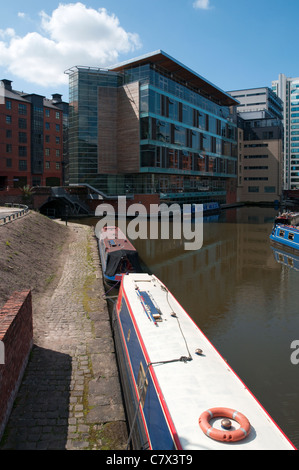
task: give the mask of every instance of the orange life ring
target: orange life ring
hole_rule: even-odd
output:
[[[228,408],[212,408],[202,413],[199,419],[199,423],[200,427],[205,434],[209,437],[215,440],[225,442],[234,442],[239,441],[245,438],[250,432],[250,423],[248,419],[241,413],[235,410]],[[210,419],[218,417],[222,417],[232,419],[238,422],[240,426],[238,429],[232,431],[226,430],[220,430],[213,428],[210,424]]]

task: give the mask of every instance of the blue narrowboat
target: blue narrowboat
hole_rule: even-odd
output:
[[[119,292],[112,317],[112,322],[115,344],[129,427],[128,449],[136,450],[247,450],[290,450],[294,447],[253,395],[225,361],[167,288],[156,276],[145,273],[123,275]]]
[[[289,248],[297,250],[299,249],[299,227],[293,226],[291,225],[275,224],[270,235],[270,240],[275,243],[286,246]]]

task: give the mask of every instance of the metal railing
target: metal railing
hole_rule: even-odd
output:
[[[6,203],[3,207],[8,208],[6,209],[12,208],[16,208],[21,209],[13,212],[10,214],[2,217],[0,212],[0,226],[11,222],[18,218],[19,218],[25,215],[29,212],[29,210],[28,206],[20,204],[18,204]]]

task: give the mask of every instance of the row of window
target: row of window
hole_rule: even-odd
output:
[[[27,143],[27,140],[28,134],[24,132],[19,132],[18,135],[18,139],[19,143]],[[10,130],[6,130],[6,137],[7,139],[11,139],[12,137],[12,131]],[[61,140],[59,136],[56,136],[55,138],[55,142],[58,146],[60,144]],[[51,137],[50,135],[46,135],[45,137],[45,141],[46,143],[50,143]],[[10,145],[12,144],[8,144],[6,145]]]
[[[248,192],[251,193],[259,193],[262,188],[261,188],[258,186],[249,186],[248,188]],[[276,191],[276,190],[275,186],[266,186],[262,189],[264,189],[264,193],[275,193]]]
[[[261,155],[263,154],[259,155],[246,155],[245,154],[244,159],[253,159],[268,158],[268,155],[266,154]]]
[[[21,115],[27,115],[27,104],[19,103],[18,104],[18,113]],[[7,110],[11,110],[12,108],[12,102],[10,100],[6,100],[6,108]]]
[[[236,163],[234,160],[218,158],[219,157],[212,157],[208,155],[199,155],[199,154],[166,147],[150,145],[143,145],[141,148],[141,167],[148,167],[164,169],[168,170],[173,169],[185,171],[194,171],[204,173],[215,173],[219,174],[232,175],[236,175]]]
[[[244,166],[244,170],[268,170],[268,166]]]
[[[25,119],[19,118],[18,120],[19,128],[26,129],[27,129],[27,120]],[[6,115],[6,124],[12,124],[12,116],[8,115]],[[45,128],[46,130],[50,130],[51,128],[51,123],[49,122],[45,122]],[[55,124],[55,128],[56,132],[60,132],[60,124]]]
[[[225,120],[219,119],[211,115],[193,107],[150,89],[141,89],[140,96],[140,113],[152,113],[169,119],[178,123],[182,123],[189,127],[193,127],[199,129],[207,131],[213,134],[228,138],[229,139],[236,140],[236,130],[235,126]]]
[[[27,104],[23,103],[18,103],[18,113],[21,115],[27,115]],[[11,110],[12,108],[12,103],[10,100],[6,100],[6,108],[7,110]],[[46,117],[50,117],[50,109],[46,108],[45,111],[45,115]],[[56,119],[60,119],[60,112],[58,111],[54,111],[55,113],[55,117]]]
[[[215,137],[205,133],[201,132],[182,126],[177,125],[169,122],[154,118],[147,117],[141,119],[141,140],[151,140],[165,143],[184,148],[194,152],[207,152],[219,155],[230,156],[236,157],[237,147],[234,143],[224,140],[219,137]]]
[[[294,240],[294,233],[290,232],[288,234],[288,239],[292,241]],[[283,238],[284,238],[285,234],[285,231],[284,230],[280,230],[279,232],[279,236]]]
[[[46,161],[45,163],[45,167],[46,169],[50,169],[51,167],[51,163],[55,165],[55,169],[59,171],[61,166],[60,162],[54,162]],[[19,160],[18,165],[19,171],[27,171],[27,160]],[[8,168],[12,168],[12,160],[11,158],[7,158],[6,161],[6,167]]]
[[[27,156],[27,147],[25,146],[19,146],[18,149],[18,155],[21,156]],[[6,153],[12,153],[13,151],[12,145],[10,144],[6,144]],[[49,156],[53,153],[53,149],[46,148],[45,151],[45,156]],[[56,157],[60,157],[61,153],[60,154],[60,149],[55,149],[55,151]]]

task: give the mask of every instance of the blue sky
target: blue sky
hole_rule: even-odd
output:
[[[295,45],[298,44],[298,27],[296,23],[299,16],[299,0],[150,0],[83,0],[79,2],[61,2],[52,0],[28,1],[10,0],[1,11],[0,24],[0,66],[1,78],[13,79],[13,88],[31,93],[39,93],[48,97],[57,92],[63,94],[64,99],[68,101],[68,80],[64,70],[76,65],[106,67],[160,49],[176,59],[225,91],[271,85],[271,81],[278,78],[279,72],[291,77],[299,77],[299,60]]]

